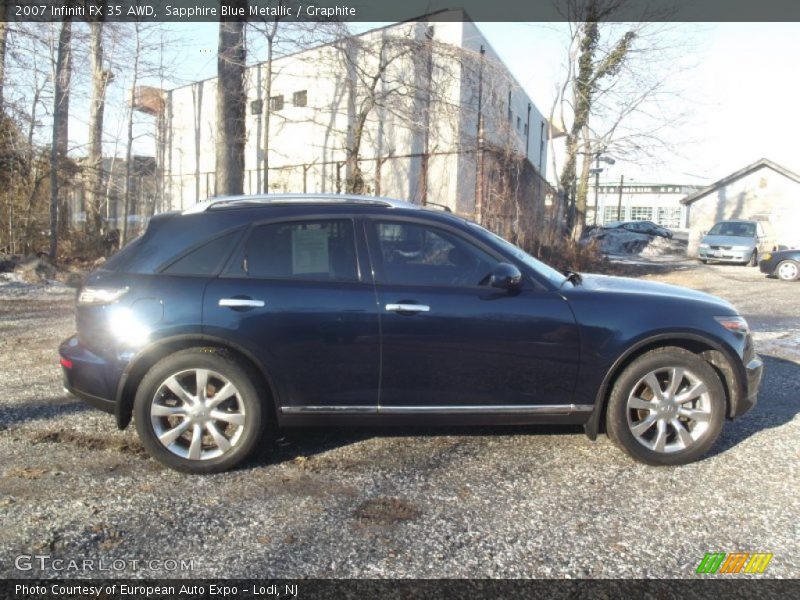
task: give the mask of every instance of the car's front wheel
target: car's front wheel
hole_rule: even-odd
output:
[[[616,444],[635,459],[651,465],[682,465],[696,460],[708,451],[716,440],[722,428],[726,403],[722,384],[713,367],[697,355],[681,348],[669,347],[651,351],[634,360],[618,377],[613,387],[607,408],[606,423],[609,436]]]
[[[793,260],[784,260],[776,267],[776,274],[779,279],[786,281],[797,281],[800,277],[800,264]]]
[[[263,402],[247,369],[231,358],[209,349],[196,348],[178,352],[158,362],[143,378],[138,388],[134,404],[135,423],[140,439],[150,455],[171,468],[190,473],[208,473],[224,471],[235,466],[248,456],[260,439],[263,427]]]
[[[756,250],[754,250],[750,258],[749,262],[749,266],[754,267],[758,266],[758,254]]]

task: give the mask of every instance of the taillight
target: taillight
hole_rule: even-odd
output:
[[[60,363],[64,368],[68,369],[72,369],[73,365],[72,361],[69,360],[64,358],[60,358]]]
[[[80,290],[77,301],[78,305],[100,305],[109,304],[117,301],[129,291],[129,287],[115,288],[85,287]]]

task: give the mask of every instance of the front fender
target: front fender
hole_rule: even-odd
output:
[[[597,438],[611,387],[621,371],[637,357],[652,349],[667,346],[683,347],[693,351],[715,351],[721,353],[729,367],[730,381],[723,365],[714,364],[713,356],[709,361],[723,372],[728,393],[728,417],[732,418],[737,412],[737,402],[745,394],[747,377],[743,362],[737,355],[734,349],[721,339],[695,332],[671,332],[651,335],[638,340],[625,349],[614,361],[606,373],[596,393],[592,414],[584,426],[587,436],[593,440]]]

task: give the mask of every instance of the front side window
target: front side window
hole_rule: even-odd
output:
[[[358,281],[358,273],[353,223],[349,220],[321,220],[270,224],[254,227],[246,243],[241,264],[233,267],[240,273],[253,278],[322,280],[335,281]]]
[[[485,284],[497,261],[489,254],[458,236],[440,229],[409,222],[377,222],[374,227],[379,248],[380,282],[388,284],[442,286],[475,286]]]

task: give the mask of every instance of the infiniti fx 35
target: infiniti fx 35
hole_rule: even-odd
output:
[[[480,226],[452,214],[392,200],[360,196],[279,195],[214,199],[185,211],[154,216],[145,233],[89,275],[76,300],[77,333],[59,346],[66,390],[115,415],[119,429],[133,421],[147,452],[166,465],[186,472],[205,473],[229,469],[250,455],[267,427],[428,424],[581,424],[592,440],[602,431],[634,459],[653,465],[680,465],[699,458],[712,446],[724,423],[754,407],[762,369],[745,320],[725,300],[689,289],[640,280],[556,271]]]

